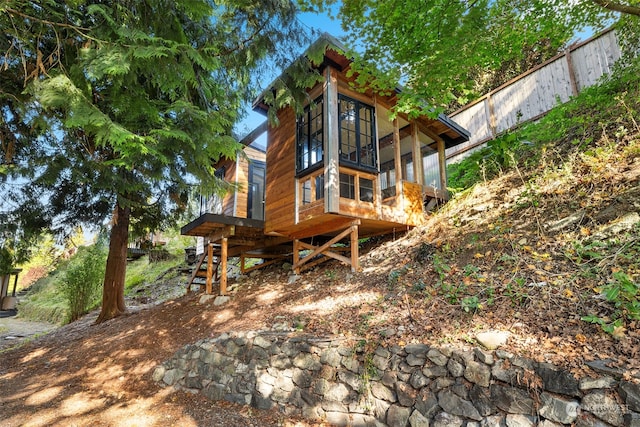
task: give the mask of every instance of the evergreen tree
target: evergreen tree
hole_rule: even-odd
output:
[[[24,228],[47,226],[64,235],[81,223],[100,224],[110,217],[110,239],[99,323],[125,312],[124,283],[129,229],[160,229],[186,208],[188,190],[197,184],[204,193],[218,189],[212,165],[222,157],[234,158],[238,145],[231,134],[242,106],[256,90],[255,72],[266,66],[266,57],[279,54],[287,55],[301,44],[304,32],[297,27],[295,3],[279,0],[206,1],[134,0],[111,2],[76,0],[72,2],[52,0],[44,2],[9,0],[0,5],[0,25],[6,33],[0,36],[0,109],[0,140],[2,152],[0,175],[17,181],[25,191],[9,188],[13,218],[20,217]]]

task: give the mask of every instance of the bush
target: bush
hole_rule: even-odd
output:
[[[71,261],[61,284],[61,290],[68,304],[69,309],[68,313],[69,321],[75,321],[99,304],[101,286],[105,271],[106,259],[106,251],[99,245],[95,245],[90,248],[83,248]]]

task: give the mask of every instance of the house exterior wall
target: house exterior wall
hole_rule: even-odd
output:
[[[295,223],[295,197],[296,193],[295,182],[295,165],[296,119],[294,110],[289,107],[277,113],[280,124],[277,128],[270,127],[268,132],[266,186],[265,195],[265,234],[273,233],[279,230],[285,230]]]

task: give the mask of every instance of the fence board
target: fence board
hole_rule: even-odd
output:
[[[503,132],[511,129],[525,122],[539,118],[560,102],[567,102],[574,93],[597,83],[598,79],[611,71],[615,63],[622,55],[614,30],[608,30],[582,43],[572,47],[565,52],[526,72],[450,115],[452,119],[470,132],[470,140],[446,151],[448,161],[452,162],[461,160],[482,144]],[[495,123],[491,122],[491,110],[493,112]]]

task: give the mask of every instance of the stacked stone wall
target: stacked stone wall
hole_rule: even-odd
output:
[[[619,371],[608,369],[604,363],[594,364],[594,369],[600,367],[598,376],[578,378],[568,371],[547,363],[536,362],[501,350],[461,349],[413,344],[402,347],[383,348],[367,351],[362,342],[350,342],[343,339],[322,339],[275,333],[249,333],[226,334],[186,346],[155,370],[153,379],[164,384],[199,392],[214,400],[225,400],[262,409],[280,408],[284,413],[324,421],[336,426],[442,426],[525,427],[529,426],[622,427],[640,427],[640,387],[636,382],[621,379]]]

